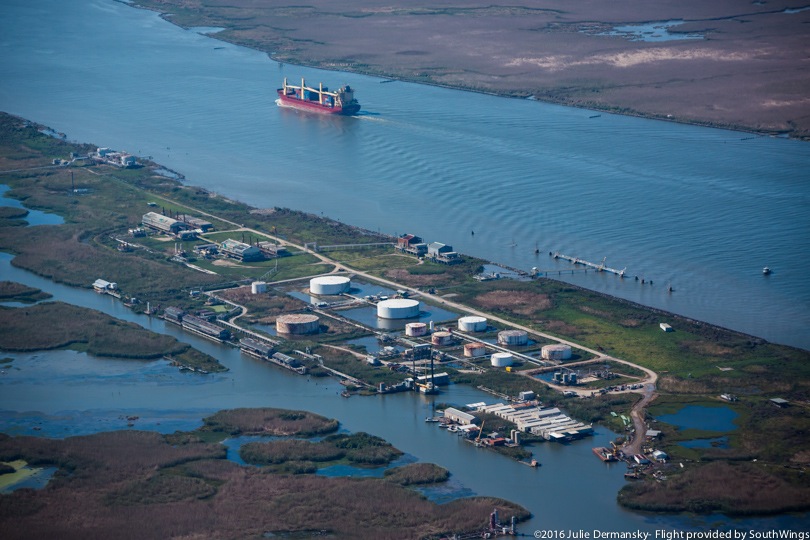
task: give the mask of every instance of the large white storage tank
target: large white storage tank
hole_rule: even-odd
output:
[[[276,319],[276,329],[278,333],[285,334],[293,334],[297,335],[306,334],[313,334],[319,332],[319,317],[309,314],[289,314],[280,316]]]
[[[552,360],[565,360],[570,359],[572,355],[572,351],[570,345],[560,344],[550,344],[542,347],[541,354],[543,359]]]
[[[494,367],[507,367],[513,365],[513,356],[511,353],[499,352],[491,355],[491,365]]]
[[[528,344],[528,332],[521,330],[506,330],[498,333],[498,343],[504,345],[519,346]]]
[[[458,330],[465,332],[479,332],[487,330],[487,319],[479,316],[466,316],[460,318],[458,321]]]
[[[482,343],[466,343],[463,347],[463,353],[465,357],[483,357],[486,353],[486,346]]]
[[[390,299],[382,301],[377,304],[377,316],[386,319],[402,319],[418,317],[420,310],[420,302],[412,299]]]
[[[337,295],[348,291],[351,286],[350,278],[343,276],[321,276],[310,279],[310,293],[316,295]]]
[[[406,324],[405,328],[405,332],[406,336],[411,337],[416,337],[423,336],[427,334],[427,324],[423,323],[415,322]]]

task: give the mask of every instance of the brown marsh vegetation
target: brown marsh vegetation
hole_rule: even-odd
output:
[[[392,539],[436,538],[447,533],[482,530],[494,505],[506,516],[528,517],[526,510],[503,500],[488,498],[469,498],[438,505],[400,484],[442,479],[434,467],[410,467],[404,472],[391,472],[390,480],[373,478],[331,478],[308,475],[275,474],[263,468],[240,466],[225,459],[225,447],[193,436],[178,444],[179,437],[169,438],[155,433],[126,431],[57,440],[28,437],[14,438],[0,435],[0,460],[24,459],[35,466],[55,465],[60,471],[44,490],[24,489],[0,496],[0,532],[4,539],[71,538],[108,538],[133,539],[178,537],[235,539],[258,538],[268,534],[325,534],[332,538],[369,538]],[[265,423],[276,426],[285,412],[277,410],[221,412],[216,422],[206,421],[207,430],[214,424],[230,429],[236,426],[259,428]]]

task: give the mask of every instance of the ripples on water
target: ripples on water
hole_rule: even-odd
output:
[[[223,44],[161,22],[156,16],[98,0],[70,9],[50,0],[31,7],[21,0],[13,0],[7,9],[20,16],[3,18],[0,66],[8,76],[0,87],[1,108],[46,124],[74,139],[150,156],[196,184],[258,206],[289,206],[391,234],[408,232],[453,245],[456,250],[521,268],[566,269],[571,265],[548,258],[548,251],[558,251],[615,267],[655,282],[653,287],[594,273],[561,276],[568,282],[781,342],[810,348],[810,288],[806,286],[805,254],[810,252],[810,154],[805,143],[612,115],[516,100],[402,83],[379,84],[379,79],[275,64],[261,53]],[[274,91],[284,76],[335,86],[346,82],[356,87],[364,110],[358,118],[324,118],[276,108]],[[760,274],[764,265],[775,270],[767,279]]]

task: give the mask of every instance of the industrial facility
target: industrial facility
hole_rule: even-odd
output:
[[[219,247],[219,251],[223,254],[229,257],[243,262],[261,260],[264,258],[261,250],[257,247],[229,238],[222,242]]]
[[[533,433],[551,441],[564,441],[592,434],[593,427],[572,419],[564,414],[557,408],[543,408],[539,406],[525,403],[521,404],[507,404],[499,403],[492,405],[478,404],[468,405],[467,408],[474,408],[477,412],[489,413],[505,419],[515,424],[520,431]]]

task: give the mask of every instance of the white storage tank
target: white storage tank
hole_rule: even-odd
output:
[[[350,278],[343,276],[321,276],[310,279],[310,293],[316,295],[338,295],[348,291],[351,286]]]
[[[458,321],[458,330],[466,332],[478,332],[485,331],[487,327],[487,319],[479,316],[466,316],[460,318]]]
[[[570,345],[560,344],[550,344],[542,347],[541,354],[543,359],[560,361],[570,359],[572,355],[572,351]]]
[[[482,343],[466,343],[463,348],[465,357],[483,357],[486,353],[486,346]]]
[[[418,317],[420,310],[420,302],[412,299],[390,299],[382,301],[377,304],[377,316],[386,319],[402,319]]]
[[[506,330],[498,333],[498,343],[504,345],[519,346],[528,344],[528,332],[521,330]]]
[[[319,332],[319,318],[311,314],[290,314],[279,316],[276,321],[276,332],[283,334],[313,334]]]
[[[415,322],[406,324],[405,328],[405,332],[406,336],[411,337],[416,337],[423,336],[427,334],[427,325],[424,323]]]
[[[266,282],[260,281],[256,281],[251,283],[251,293],[256,294],[265,293],[267,289],[267,285]]]
[[[494,367],[507,367],[513,365],[513,355],[510,353],[501,352],[492,354],[491,359],[491,365]]]
[[[431,340],[432,344],[437,345],[448,345],[452,343],[452,333],[443,331],[439,331],[432,334]]]

